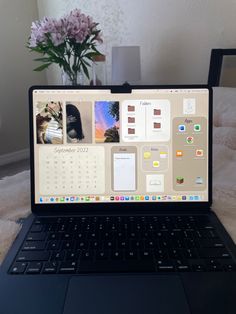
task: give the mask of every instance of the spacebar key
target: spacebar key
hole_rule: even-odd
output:
[[[78,270],[79,273],[97,273],[112,272],[110,273],[119,272],[155,272],[155,267],[154,263],[150,261],[144,262],[139,262],[135,260],[133,261],[128,260],[128,261],[119,261],[110,262],[98,261],[94,263],[90,262],[81,261]]]

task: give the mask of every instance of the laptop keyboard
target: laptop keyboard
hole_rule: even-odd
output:
[[[133,217],[123,216],[73,217],[48,217],[36,218],[29,231],[22,246],[9,270],[9,274],[62,274],[114,272],[181,272],[190,271],[194,272],[211,271],[236,271],[236,266],[230,254],[206,215],[200,216],[137,216]]]

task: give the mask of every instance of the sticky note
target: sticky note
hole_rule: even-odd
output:
[[[167,158],[167,152],[160,152],[160,158]]]
[[[147,151],[148,152],[144,152],[144,159],[150,159],[151,157],[151,152]]]
[[[153,161],[153,167],[156,167],[154,168],[159,167],[159,161]]]

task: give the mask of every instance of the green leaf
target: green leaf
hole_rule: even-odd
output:
[[[35,61],[47,62],[51,61],[50,58],[45,58],[47,57],[43,58],[37,58],[33,60]]]
[[[83,63],[88,66],[90,67],[90,64],[86,61],[83,59]]]
[[[90,79],[89,77],[89,73],[87,68],[83,62],[82,60],[81,63],[81,64],[84,72],[87,78]]]
[[[86,57],[90,59],[91,58],[98,55],[98,53],[96,52],[90,52],[85,54],[84,53],[84,57]],[[99,54],[100,56],[100,53]]]
[[[94,46],[90,48],[97,53],[99,55],[101,55],[101,53],[97,50],[95,46],[93,45]]]
[[[34,71],[40,72],[41,71],[49,67],[52,63],[48,63],[44,64],[34,69]]]

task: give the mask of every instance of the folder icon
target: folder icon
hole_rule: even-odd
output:
[[[135,134],[135,129],[133,128],[128,128],[128,134]]]
[[[153,126],[155,130],[156,129],[160,129],[161,127],[161,123],[157,122],[154,122]]]
[[[133,105],[128,105],[128,112],[134,112],[135,110],[135,106]]]
[[[135,123],[135,117],[128,117],[128,123]]]
[[[153,114],[156,115],[161,115],[161,109],[154,109]]]
[[[150,159],[151,157],[151,152],[147,151],[145,152],[144,153],[144,159]]]

